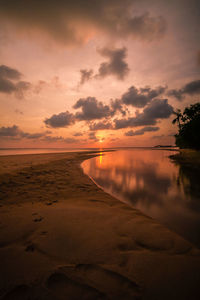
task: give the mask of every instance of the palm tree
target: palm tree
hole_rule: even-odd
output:
[[[172,122],[173,124],[178,123],[179,130],[181,128],[181,124],[180,121],[182,118],[182,114],[180,109],[178,109],[172,113],[176,115],[176,117]]]

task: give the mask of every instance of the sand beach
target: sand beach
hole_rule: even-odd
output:
[[[200,299],[200,250],[190,243],[155,220],[146,216],[139,211],[119,201],[102,190],[87,176],[83,172],[80,165],[84,160],[96,156],[99,152],[67,153],[23,155],[4,156],[0,157],[0,272],[0,299],[6,300],[27,299],[35,300],[58,299],[168,299]]]

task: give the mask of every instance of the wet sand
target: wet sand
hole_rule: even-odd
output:
[[[0,157],[0,295],[0,299],[51,299],[180,299],[200,299],[200,250],[156,221],[144,215],[140,212],[124,204],[107,194],[94,184],[92,180],[84,174],[80,166],[81,161],[97,155],[97,153],[66,153],[8,156]]]

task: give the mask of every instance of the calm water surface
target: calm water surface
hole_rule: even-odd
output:
[[[178,152],[165,150],[150,150],[132,149],[130,150],[121,150],[100,155],[99,157],[93,158],[83,162],[82,166],[85,173],[92,177],[96,183],[102,187],[107,192],[111,194],[120,200],[140,210],[144,213],[158,220],[187,239],[191,241],[200,247],[200,194],[199,179],[197,175],[178,165],[168,158],[169,156]]]

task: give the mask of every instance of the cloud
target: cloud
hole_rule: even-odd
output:
[[[150,41],[161,38],[164,34],[166,30],[166,23],[163,17],[161,16],[156,17],[152,17],[147,13],[142,14],[144,15],[134,17],[127,22],[127,27],[126,32],[131,32],[131,35],[137,37],[141,37],[146,40]]]
[[[16,83],[16,80],[18,80],[21,78],[22,74],[17,70],[4,65],[1,65],[0,68],[0,92],[9,94],[14,92],[16,97],[20,99],[24,97],[24,91],[27,91],[29,88],[30,90],[31,85],[29,82],[23,81],[17,81]]]
[[[75,121],[74,115],[66,111],[67,112],[62,112],[56,115],[57,114],[52,115],[50,118],[46,118],[44,121],[47,127],[58,128],[66,127],[73,124]]]
[[[14,137],[30,139],[39,139],[45,136],[51,132],[47,131],[40,133],[28,133],[21,130],[17,125],[14,125],[10,127],[4,127],[4,126],[0,128],[0,136],[3,137]]]
[[[192,95],[195,94],[199,94],[200,92],[200,80],[195,80],[197,81],[193,81],[187,84],[183,87],[183,93],[186,94]]]
[[[61,136],[52,136],[46,135],[48,136],[45,136],[42,140],[46,142],[63,142],[69,144],[71,144],[79,142],[77,139],[71,138],[69,137],[65,138]]]
[[[58,142],[63,140],[63,137],[61,136],[52,136],[46,135],[42,140],[46,142]]]
[[[111,115],[115,115],[118,111],[119,112],[123,115],[126,115],[126,110],[127,110],[123,105],[121,100],[119,99],[114,99],[116,100],[111,99],[110,108],[111,106],[111,111],[112,111]]]
[[[125,136],[135,136],[142,135],[146,132],[154,132],[159,130],[161,128],[157,127],[143,127],[142,129],[138,130],[135,131],[131,130],[125,133]]]
[[[93,70],[91,68],[90,70],[82,69],[81,71],[80,69],[81,76],[80,85],[84,85],[83,84],[91,79],[93,74]]]
[[[143,116],[146,118],[153,119],[165,119],[169,117],[173,112],[173,107],[169,104],[167,99],[155,99],[145,108],[143,112]]]
[[[34,87],[34,91],[33,89],[34,93],[39,94],[42,90],[42,89],[48,85],[48,83],[43,80],[39,80],[35,86]]]
[[[130,117],[127,119],[118,119],[114,120],[115,124],[115,129],[118,129],[130,127],[144,126],[151,125],[156,125],[158,119],[165,119],[169,117],[173,112],[173,107],[169,104],[167,99],[153,99],[151,103],[146,106],[142,113],[137,112],[135,117]]]
[[[13,1],[12,2],[8,1],[1,1],[0,20],[0,28],[6,26],[16,31],[32,37],[41,37],[42,40],[45,36],[63,45],[80,45],[87,42],[90,39],[103,33],[109,36],[107,37],[140,39],[148,41],[161,38],[164,34],[166,29],[166,22],[162,16],[152,17],[147,13],[143,13],[139,15],[134,14],[134,4],[135,0],[108,0],[83,0],[75,0],[77,1],[69,0],[68,1],[62,0],[45,0],[41,1],[29,0],[27,6],[27,0]]]
[[[200,49],[197,53],[197,63],[199,67],[200,65]]]
[[[183,86],[182,88],[177,90],[175,89],[169,90],[168,94],[169,96],[173,96],[179,100],[180,102],[183,99],[185,94],[190,95],[200,94],[200,80],[194,80],[196,81],[192,81]]]
[[[32,133],[34,134],[30,133],[24,132],[21,131],[20,135],[22,138],[33,139],[39,139],[45,136],[46,136],[46,132],[40,133]]]
[[[61,136],[53,136],[47,135],[41,140],[43,141],[52,143],[50,142],[63,142],[69,144],[80,142],[76,139],[72,138],[69,138],[71,137],[65,138]]]
[[[122,80],[123,80],[128,73],[129,71],[128,65],[125,61],[127,50],[124,46],[124,48],[111,49],[106,47],[97,51],[103,56],[107,58],[108,58],[108,62],[102,62],[99,68],[98,73],[96,76],[98,78],[103,78],[107,76],[112,75],[116,76],[117,79]]]
[[[150,138],[154,139],[160,139],[168,137],[167,136],[163,134],[161,135],[155,135]]]
[[[97,123],[93,123],[89,125],[89,129],[92,131],[103,130],[108,129],[112,129],[113,127],[111,123],[109,122],[99,122]]]
[[[48,130],[44,132],[36,133],[30,133],[22,131],[17,125],[14,125],[10,127],[0,127],[0,137],[13,140],[19,140],[23,139],[32,140],[38,140],[48,142],[63,142],[68,144],[80,142],[77,139],[69,137],[65,138],[61,136],[52,136],[48,135],[52,132]]]
[[[91,121],[96,120],[105,119],[109,117],[113,117],[118,111],[123,115],[127,114],[126,113],[121,104],[119,100],[111,100],[110,105],[106,105],[99,101],[94,97],[88,97],[86,98],[81,98],[74,104],[73,109],[82,109],[74,114],[67,111],[52,115],[50,118],[46,118],[44,121],[47,127],[58,128],[66,127],[71,125],[79,121]],[[91,130],[105,129],[112,128],[112,125],[108,122],[104,122],[104,124],[100,123],[91,123],[90,126]],[[77,136],[81,134],[79,134],[79,132]]]
[[[15,91],[15,96],[20,99],[24,98],[24,92],[29,90],[31,88],[31,84],[29,82],[23,81],[19,81],[15,86],[16,90]]]
[[[74,136],[83,136],[83,134],[79,132],[77,132],[72,135]]]
[[[110,116],[111,112],[110,108],[108,105],[104,105],[101,101],[99,101],[94,97],[86,97],[88,98],[83,98],[79,99],[73,107],[74,108],[76,109],[81,108],[81,112],[77,112],[75,115],[76,119],[82,121],[80,120],[85,120],[87,121],[92,120],[105,118],[109,116]]]
[[[21,131],[20,131],[18,126],[14,125],[11,127],[4,127],[4,126],[0,128],[0,136],[5,137],[12,137],[20,135]]]
[[[102,56],[108,58],[108,61],[106,62],[101,63],[97,74],[93,76],[94,71],[91,68],[90,70],[84,69],[80,70],[81,74],[81,79],[79,85],[81,85],[93,78],[100,79],[104,78],[111,75],[115,76],[117,79],[122,80],[125,78],[129,71],[129,69],[128,65],[125,61],[125,59],[127,55],[127,50],[124,46],[124,48],[115,48],[117,49],[104,47],[104,48],[96,50],[102,55]]]
[[[78,142],[78,140],[73,138],[65,138],[62,140],[66,143],[71,143],[69,144],[74,143]]]
[[[1,65],[0,68],[0,77],[2,77],[6,79],[19,80],[21,78],[22,74],[17,70],[9,67],[5,65]]]
[[[183,98],[183,95],[181,90],[171,89],[173,90],[169,90],[167,94],[168,96],[172,96],[179,100],[180,102]]]
[[[99,141],[94,132],[90,132],[88,135],[89,139],[95,141],[93,142],[98,142]]]
[[[16,89],[15,84],[10,81],[10,80],[2,78],[1,76],[0,79],[0,92],[4,93],[8,93],[8,94],[13,92],[17,90]]]
[[[147,86],[148,87],[138,89],[134,86],[131,86],[126,93],[123,94],[121,98],[121,102],[127,105],[130,105],[139,108],[141,108],[145,106],[154,98],[160,95],[165,92],[166,87],[164,87],[160,86],[154,89],[151,89],[151,88]]]
[[[123,135],[128,136],[134,136],[134,132],[135,131],[131,130],[127,132]]]
[[[21,115],[25,114],[21,111],[17,109],[15,109],[15,113]]]

